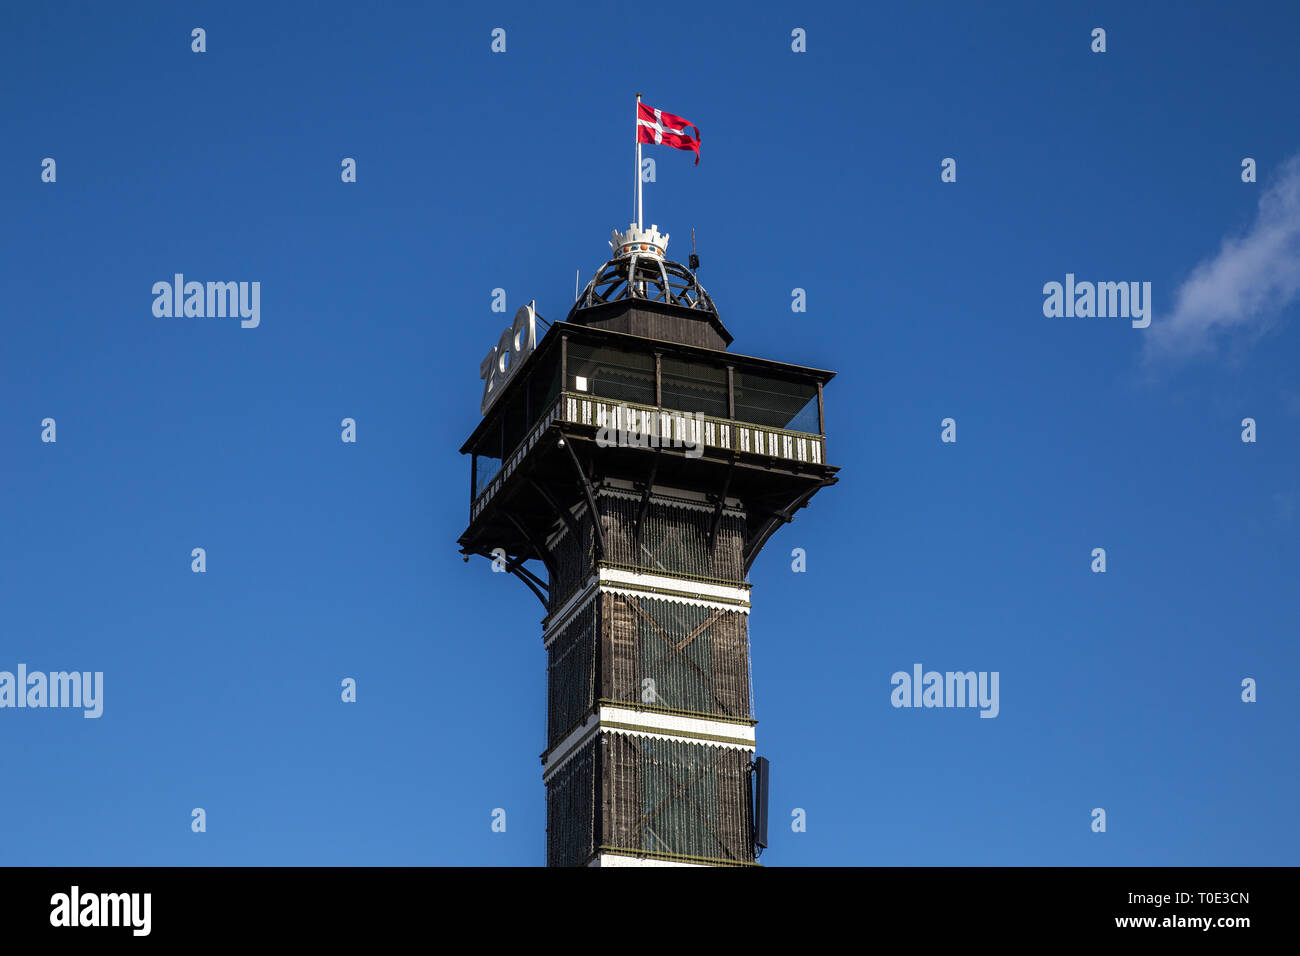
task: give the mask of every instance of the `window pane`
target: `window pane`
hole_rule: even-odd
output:
[[[699,412],[707,415],[726,418],[728,414],[726,369],[719,367],[686,361],[665,355],[662,359],[662,400],[664,407],[689,412]]]
[[[735,373],[735,403],[737,420],[762,425],[816,434],[818,430],[816,384],[811,382],[797,382],[769,376],[739,371]]]
[[[475,478],[476,476],[475,499],[479,496],[495,476],[499,473],[502,463],[501,458],[492,458],[479,455],[475,456],[476,467]]]
[[[526,373],[530,376],[529,384],[531,417],[534,422],[549,408],[550,402],[556,398],[559,392],[559,358],[557,352],[551,359]]]
[[[655,405],[655,376],[653,355],[625,350],[570,341],[568,347],[566,391],[585,391],[596,396],[621,401]]]

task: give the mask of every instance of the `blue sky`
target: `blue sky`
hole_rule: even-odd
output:
[[[670,255],[684,261],[695,228],[705,284],[743,353],[838,370],[826,393],[829,457],[842,479],[775,536],[753,568],[752,650],[760,751],[774,762],[771,865],[1296,864],[1300,435],[1296,133],[1293,4],[906,4],[660,4],[642,26],[602,5],[133,4],[6,6],[0,36],[0,252],[5,338],[0,368],[0,669],[103,671],[105,712],[0,709],[0,863],[45,865],[358,864],[540,865],[544,860],[545,661],[537,600],[516,581],[456,552],[468,515],[468,464],[456,451],[478,420],[478,364],[504,325],[491,290],[561,319],[631,212],[633,93],[701,128],[702,158],[657,147],[645,218],[671,233]],[[1000,713],[891,707],[890,674],[913,667],[1000,672]],[[155,318],[151,285],[180,271],[191,279],[260,281],[261,320]],[[1153,321],[1044,317],[1042,286],[1066,277],[1152,283]],[[357,159],[357,183],[340,182],[342,158]],[[356,678],[358,702],[340,702],[342,678]],[[192,548],[206,548],[207,573],[190,572]],[[1242,158],[1257,160],[1258,183],[1241,182]],[[207,53],[190,52],[192,28],[206,29]],[[207,810],[207,833],[191,833],[192,808]],[[1107,52],[1090,52],[1092,28],[1107,30]],[[957,159],[957,182],[939,181],[944,157]],[[357,443],[339,440],[343,417],[356,419]],[[807,811],[807,833],[790,832],[792,809]],[[791,313],[793,288],[807,290],[807,313]],[[1090,572],[1095,547],[1107,549],[1107,573]],[[1241,442],[1242,418],[1257,420],[1257,442]],[[494,27],[506,29],[506,53],[489,51]],[[807,550],[807,573],[791,572],[794,547]],[[807,31],[807,53],[791,52],[792,29]],[[946,417],[957,421],[957,443],[939,441]],[[56,419],[57,443],[40,441],[44,418]],[[1094,807],[1107,811],[1106,833],[1090,831]],[[1258,681],[1258,702],[1240,700],[1246,677]],[[506,833],[490,830],[495,807],[507,809]]]

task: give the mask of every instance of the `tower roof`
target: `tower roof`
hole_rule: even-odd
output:
[[[666,258],[669,235],[658,231],[657,224],[645,229],[631,223],[625,232],[614,231],[610,244],[612,256],[594,275],[571,308],[565,320],[576,324],[607,325],[614,315],[623,315],[630,307],[641,311],[672,315],[680,319],[693,319],[710,327],[719,347],[726,348],[734,340],[722,323],[713,301],[690,269]],[[677,340],[680,336],[672,332],[658,337]]]

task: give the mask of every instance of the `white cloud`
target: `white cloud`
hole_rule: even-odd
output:
[[[1262,194],[1256,219],[1242,237],[1225,237],[1217,254],[1199,263],[1175,294],[1173,311],[1162,322],[1158,314],[1147,334],[1146,349],[1148,359],[1157,355],[1177,357],[1213,349],[1220,334],[1242,334],[1255,338],[1276,323],[1281,311],[1300,297],[1300,154],[1283,164],[1277,177]]]

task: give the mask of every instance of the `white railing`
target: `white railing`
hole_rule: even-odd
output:
[[[558,419],[568,423],[625,431],[636,431],[661,440],[663,444],[675,443],[716,448],[799,463],[824,464],[824,437],[820,435],[746,423],[694,413],[687,413],[567,392],[561,394],[553,405],[530,430],[526,438],[510,453],[497,473],[473,501],[470,520],[476,519],[486,505],[532,449],[549,426]]]

